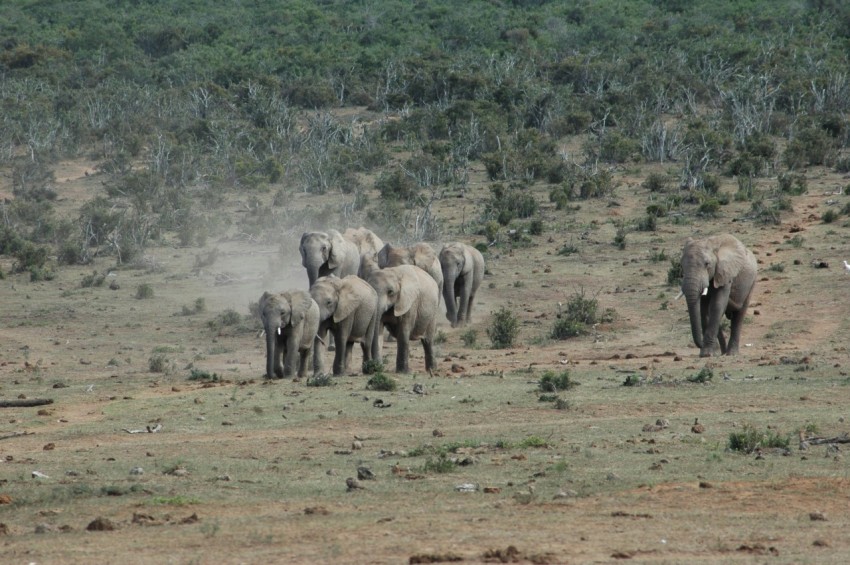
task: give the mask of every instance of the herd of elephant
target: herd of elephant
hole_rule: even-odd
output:
[[[258,303],[266,338],[266,378],[280,378],[296,374],[300,379],[305,377],[312,356],[314,375],[324,373],[322,346],[329,345],[328,332],[332,336],[334,351],[333,375],[342,375],[348,372],[354,344],[361,344],[364,362],[381,359],[383,329],[397,341],[396,372],[409,372],[409,345],[412,340],[421,340],[425,355],[425,370],[430,373],[435,369],[434,339],[441,300],[445,302],[446,316],[453,327],[464,326],[470,319],[476,294],[484,276],[485,264],[483,255],[472,246],[459,242],[446,243],[438,255],[428,243],[418,243],[409,247],[387,245],[372,231],[362,227],[345,231],[307,232],[302,235],[299,248],[309,282],[309,291],[293,289],[275,293],[265,292]]]
[[[381,359],[382,335],[385,327],[397,342],[396,372],[409,372],[409,342],[418,338],[424,347],[426,372],[435,370],[434,339],[441,295],[445,302],[446,316],[454,328],[469,322],[476,293],[483,278],[485,267],[483,255],[475,248],[460,242],[447,243],[438,254],[426,242],[403,248],[385,244],[369,229],[361,228],[336,231],[303,233],[300,245],[302,263],[307,270],[310,291],[296,290],[263,294],[259,305],[266,335],[267,356],[266,377],[271,378],[293,375],[298,357],[297,376],[304,378],[312,354],[314,375],[324,372],[321,348],[330,332],[335,342],[333,375],[341,375],[348,371],[353,344],[361,343],[364,361]],[[680,296],[686,297],[693,342],[700,350],[700,357],[738,354],[743,321],[754,289],[757,273],[757,262],[753,253],[733,235],[723,234],[698,239],[687,238],[681,259],[683,277]],[[730,335],[727,343],[721,323],[724,316],[730,320]]]

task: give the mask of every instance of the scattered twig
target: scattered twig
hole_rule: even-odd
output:
[[[23,436],[29,435],[33,435],[35,433],[33,432],[17,431],[19,432],[13,432],[9,434],[1,436],[0,435],[0,440],[8,439]]]
[[[830,444],[837,443],[850,443],[850,436],[845,433],[844,435],[830,438],[823,437],[819,437],[807,438],[804,441],[810,445]]]
[[[131,434],[144,433],[156,433],[162,430],[162,424],[158,424],[154,427],[148,426],[144,429],[132,429],[123,428],[122,430],[126,432]]]
[[[52,404],[54,399],[14,399],[12,400],[0,400],[0,408],[15,407],[31,407]]]

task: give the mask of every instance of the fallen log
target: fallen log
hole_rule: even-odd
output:
[[[0,408],[15,407],[31,407],[52,404],[54,399],[13,399],[11,400],[0,400]]]
[[[17,432],[12,432],[12,433],[1,436],[0,435],[0,440],[3,440],[17,437],[29,435],[33,435],[35,433],[33,432],[23,432],[19,431]]]
[[[820,437],[806,438],[804,441],[810,445],[828,444],[841,443],[850,443],[850,436],[843,434],[845,435],[830,438]]]

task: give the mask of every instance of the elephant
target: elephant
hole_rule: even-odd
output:
[[[757,274],[757,262],[753,254],[736,238],[728,233],[699,239],[688,238],[683,249],[681,262],[683,273],[681,292],[686,298],[693,340],[696,346],[700,348],[700,357],[709,357],[717,354],[734,355],[738,353],[741,329],[748,305],[753,292]],[[727,344],[721,328],[721,319],[724,313],[731,323],[730,337]]]
[[[453,327],[460,327],[471,321],[471,315],[476,293],[483,279],[485,268],[484,256],[476,248],[460,242],[452,242],[445,245],[440,253],[439,258],[444,279],[443,291],[446,307],[446,316]]]
[[[335,342],[335,353],[333,365],[333,373],[336,377],[345,373],[349,367],[353,343],[361,342],[364,362],[372,359],[380,353],[377,330],[379,319],[377,307],[378,300],[376,292],[369,284],[357,276],[351,274],[341,279],[334,277],[320,277],[310,289],[310,295],[318,305],[320,321],[318,335],[320,339],[327,335],[328,329],[333,333]],[[317,346],[314,356],[314,372],[320,373],[324,372],[323,362],[321,352]]]
[[[409,340],[419,339],[423,345],[425,356],[425,368],[430,374],[437,367],[433,348],[437,317],[439,298],[437,284],[430,275],[420,268],[412,265],[403,265],[374,271],[367,281],[376,290],[378,297],[378,311],[381,318],[379,334],[385,326],[397,342],[396,373],[409,373]],[[376,358],[380,358],[380,352]]]
[[[383,241],[372,231],[364,227],[358,228],[347,228],[343,234],[344,238],[356,244],[360,253],[361,259],[366,256],[375,255],[384,245]]]
[[[388,243],[381,248],[377,255],[378,264],[381,268],[398,266],[404,264],[418,266],[428,273],[437,283],[440,296],[442,297],[444,277],[439,259],[435,251],[428,243],[422,242],[408,247],[394,247]]]
[[[299,357],[297,375],[300,379],[306,376],[307,362],[312,352],[319,325],[319,307],[310,294],[302,290],[292,290],[278,293],[265,292],[259,300],[259,310],[265,331],[266,343],[266,377],[270,379],[292,376],[296,353]]]
[[[340,232],[331,229],[326,232],[305,232],[302,236],[300,244],[300,251],[302,258],[302,265],[306,268],[310,287],[314,284],[319,277],[333,275],[342,278],[348,275],[357,274],[359,269],[361,256],[358,244],[344,237]]]

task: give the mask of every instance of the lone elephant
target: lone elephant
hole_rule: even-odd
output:
[[[476,293],[483,279],[485,268],[485,262],[482,253],[470,245],[459,242],[453,242],[445,245],[440,253],[439,258],[444,279],[443,288],[443,294],[446,305],[446,316],[453,327],[460,327],[471,321],[471,315]]]
[[[399,246],[395,247],[388,243],[383,246],[376,256],[380,268],[393,267],[401,265],[416,265],[425,271],[434,279],[438,286],[438,291],[442,296],[444,279],[441,265],[437,254],[428,243],[421,242],[408,247]]]
[[[350,275],[341,279],[334,277],[320,277],[310,289],[310,294],[318,305],[320,321],[318,335],[323,339],[331,330],[335,341],[335,353],[333,365],[333,375],[338,376],[348,371],[354,343],[360,342],[362,349],[364,362],[372,359],[379,355],[379,343],[376,331],[379,321],[377,306],[378,300],[376,292],[368,283],[356,276]],[[318,373],[325,372],[320,347],[314,353],[314,371]]]
[[[734,355],[738,353],[742,325],[755,284],[757,273],[757,262],[753,254],[736,238],[728,233],[699,239],[688,238],[683,249],[681,262],[683,273],[682,294],[686,297],[693,341],[700,350],[700,357],[708,357],[719,354]],[[727,344],[721,326],[721,320],[724,313],[731,323],[730,337]]]
[[[436,364],[433,346],[436,329],[439,295],[437,285],[431,276],[418,267],[410,265],[403,265],[374,271],[367,281],[376,290],[378,298],[378,311],[381,318],[381,323],[397,341],[396,372],[403,373],[409,372],[409,341],[419,339],[423,345],[425,357],[425,369],[430,373],[436,368]]]
[[[296,355],[299,359],[297,373],[298,378],[305,378],[308,360],[313,350],[314,341],[319,327],[319,307],[307,291],[292,290],[279,293],[264,292],[259,302],[259,309],[265,332],[266,342],[266,378],[282,378],[293,374]]]
[[[358,245],[345,237],[338,231],[332,229],[325,232],[305,232],[302,236],[299,247],[302,258],[302,265],[306,268],[310,287],[314,284],[319,277],[333,275],[340,278],[358,273],[361,255]]]

